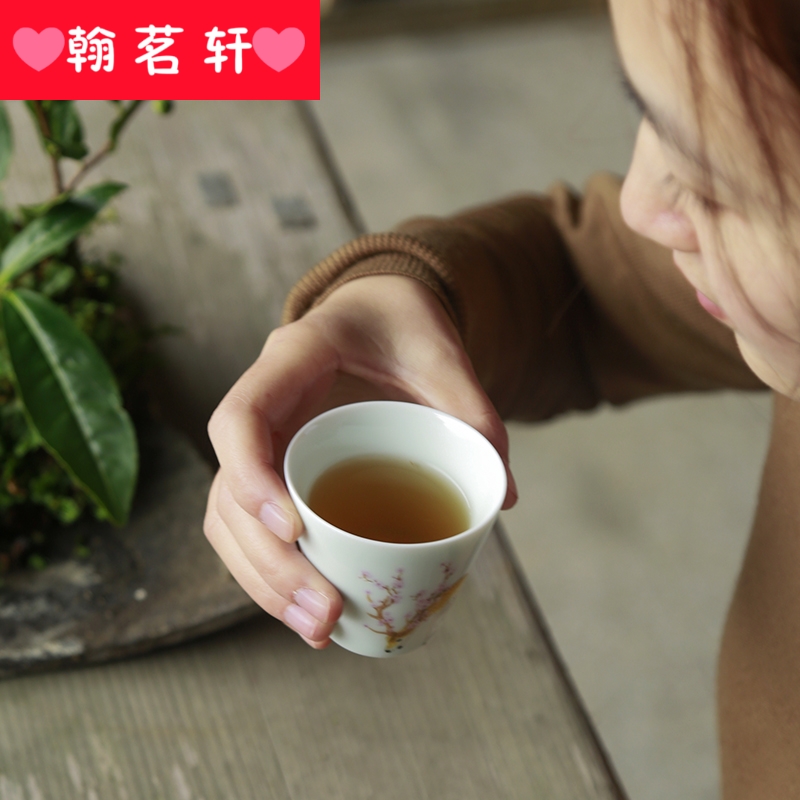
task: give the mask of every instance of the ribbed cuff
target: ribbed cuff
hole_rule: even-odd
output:
[[[459,331],[463,334],[463,316],[452,276],[443,261],[434,250],[410,236],[392,232],[364,235],[340,247],[306,274],[292,289],[284,305],[281,324],[287,324],[300,318],[341,285],[357,278],[376,275],[403,275],[419,280],[436,294]]]

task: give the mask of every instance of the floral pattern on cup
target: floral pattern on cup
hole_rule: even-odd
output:
[[[369,614],[376,622],[380,629],[364,624],[370,630],[386,637],[386,653],[402,649],[404,639],[413,632],[416,628],[435,614],[443,610],[463,582],[465,575],[450,584],[454,571],[452,564],[446,562],[441,564],[443,576],[439,585],[433,591],[421,590],[410,596],[415,605],[414,611],[406,614],[403,624],[396,620],[390,609],[403,600],[404,581],[402,568],[397,569],[390,583],[383,583],[368,572],[362,572],[361,578],[379,589],[382,593],[382,597],[373,597],[373,590],[366,590],[366,598],[375,613]]]

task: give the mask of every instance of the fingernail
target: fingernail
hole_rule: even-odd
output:
[[[510,491],[515,500],[518,499],[518,491],[515,480],[514,480],[513,476],[510,476]]]
[[[507,472],[508,486],[509,493],[512,494],[515,499],[518,498],[518,492],[516,483],[513,475],[511,471],[509,461],[504,458],[504,463]]]
[[[313,637],[318,623],[307,611],[295,604],[289,604],[284,612],[284,621],[297,632],[309,638]]]
[[[326,622],[330,607],[329,600],[322,594],[314,590],[306,588],[301,588],[294,593],[293,598],[296,604],[310,613],[321,622]]]
[[[294,530],[291,520],[285,511],[276,504],[272,502],[265,502],[261,507],[259,513],[259,519],[270,531],[283,540],[289,542],[293,541],[293,536]]]

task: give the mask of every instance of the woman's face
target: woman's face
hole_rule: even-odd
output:
[[[747,119],[739,94],[727,76],[729,72],[715,56],[714,36],[701,20],[696,43],[703,86],[703,135],[702,140],[683,48],[669,15],[672,0],[611,0],[615,31],[623,67],[644,114],[622,196],[622,214],[631,228],[672,250],[677,267],[698,292],[698,302],[733,330],[740,350],[752,370],[774,390],[800,401],[800,179],[800,141],[783,136],[792,145],[778,148],[791,205],[783,218],[777,191]],[[704,142],[714,190],[712,203],[703,172],[700,142]],[[766,66],[763,72],[779,90],[788,92]],[[767,128],[771,135],[780,136],[783,128],[777,124]]]

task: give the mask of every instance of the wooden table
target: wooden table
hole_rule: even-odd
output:
[[[264,615],[214,636],[126,661],[0,682],[0,800],[369,800],[525,798],[595,800],[625,796],[564,668],[501,530],[495,531],[434,639],[423,649],[389,661],[361,658],[336,647],[314,652],[284,626]],[[308,106],[291,103],[181,103],[171,119],[141,115],[106,171],[133,186],[118,202],[120,222],[96,233],[93,247],[125,253],[124,275],[153,321],[177,324],[183,332],[162,342],[161,390],[178,423],[202,444],[205,420],[222,395],[254,357],[277,320],[287,289],[311,264],[357,232],[360,226]],[[39,198],[48,172],[31,138],[17,134],[23,154],[12,172],[9,193],[15,200]],[[101,105],[84,105],[91,126],[105,112]],[[15,108],[15,123],[22,132],[23,115]]]
[[[472,27],[554,13],[587,12],[606,13],[606,4],[600,0],[335,0],[331,11],[323,17],[321,23],[321,36],[323,43],[345,39],[403,34],[415,34],[440,30],[451,31],[457,28]]]

